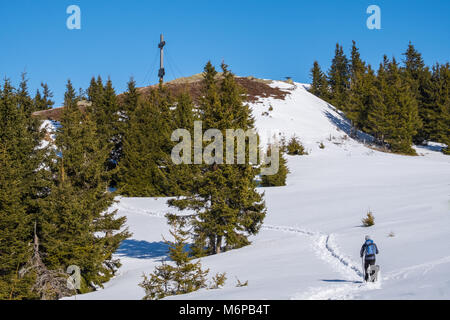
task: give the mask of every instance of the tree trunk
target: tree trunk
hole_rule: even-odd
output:
[[[217,254],[221,253],[222,237],[223,236],[217,236],[217,241],[215,247],[216,247],[215,249],[215,253]]]
[[[211,254],[215,254],[216,252],[216,236],[210,236],[210,250]]]

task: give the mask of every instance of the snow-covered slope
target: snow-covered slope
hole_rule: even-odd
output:
[[[268,139],[280,133],[289,138],[294,134],[302,140],[309,152],[309,156],[287,157],[291,173],[286,187],[260,189],[265,192],[268,214],[261,232],[251,239],[253,243],[247,247],[202,259],[203,265],[211,270],[211,275],[217,272],[226,272],[228,279],[224,288],[216,290],[202,290],[188,295],[171,297],[173,299],[351,299],[450,299],[450,254],[448,240],[450,233],[450,157],[424,148],[416,148],[421,155],[416,157],[399,156],[375,151],[348,137],[348,123],[333,107],[307,92],[304,85],[273,81],[273,85],[291,91],[284,101],[266,98],[252,105],[258,131]],[[168,236],[168,229],[163,214],[169,211],[165,203],[167,199],[139,198],[121,198],[117,205],[120,214],[127,216],[132,238],[125,241],[117,253],[123,264],[118,275],[101,290],[77,297],[77,299],[141,299],[145,292],[138,286],[143,272],[149,273],[165,254],[166,248],[160,236]],[[359,252],[365,234],[370,234],[378,245],[380,252],[377,263],[381,266],[381,281],[373,285],[361,283],[361,263]],[[361,228],[361,220],[369,209],[375,214],[376,225],[370,228]],[[236,287],[237,279],[249,282],[247,287]],[[320,141],[326,146],[323,150],[318,147]],[[371,138],[360,135],[361,140]]]

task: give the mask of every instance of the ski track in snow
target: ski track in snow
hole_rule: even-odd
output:
[[[265,230],[292,233],[307,236],[312,238],[314,250],[318,257],[330,265],[335,270],[341,273],[348,281],[354,283],[342,285],[338,287],[330,289],[324,289],[323,287],[310,289],[310,293],[306,295],[296,295],[291,298],[293,299],[350,299],[355,291],[366,290],[380,287],[380,283],[374,285],[370,284],[369,285],[361,283],[363,275],[362,268],[357,267],[355,263],[349,258],[340,253],[335,243],[333,234],[329,235],[296,227],[280,226],[263,224],[262,229]],[[119,203],[117,208],[128,212],[137,212],[159,218],[164,218],[165,213],[159,212],[154,212],[140,208],[136,208]],[[399,273],[405,274],[400,271]]]
[[[122,211],[135,213],[137,212],[142,214],[149,215],[154,217],[163,218],[165,217],[165,213],[159,212],[155,212],[143,209],[127,206],[120,203],[116,208]]]
[[[421,272],[422,275],[425,275],[434,268],[442,264],[450,263],[450,256],[448,256],[443,258],[429,262],[404,268],[390,273],[383,279],[390,280],[405,279],[412,273],[417,272]]]
[[[325,234],[317,231],[313,231],[298,227],[282,226],[277,225],[263,224],[261,230],[290,233],[309,238],[312,242],[313,249],[316,255],[322,260],[343,276],[346,280],[336,280],[336,285],[331,282],[330,286],[313,287],[302,293],[296,294],[290,298],[294,300],[300,299],[303,300],[344,300],[356,298],[364,291],[381,289],[382,280],[391,280],[406,279],[411,273],[419,272],[424,275],[430,271],[435,267],[442,264],[450,263],[450,256],[422,264],[412,266],[391,272],[383,278],[380,272],[377,283],[364,283],[362,280],[363,277],[362,262],[355,263],[352,259],[341,252],[336,242],[334,234]],[[164,218],[167,212],[156,212],[123,204],[119,202],[114,208],[124,212],[129,212],[138,213],[158,218]]]
[[[366,290],[378,289],[381,288],[381,282],[373,284],[362,283],[363,274],[362,271],[362,265],[360,269],[352,260],[341,253],[335,243],[334,235],[323,234],[319,232],[314,232],[295,227],[291,227],[267,225],[263,225],[262,229],[267,230],[278,231],[290,233],[294,233],[308,236],[312,238],[315,253],[335,270],[343,275],[349,283],[328,289],[323,287],[316,288],[312,288],[305,294],[296,294],[291,299],[308,299],[315,300],[338,299],[351,299],[355,293]]]

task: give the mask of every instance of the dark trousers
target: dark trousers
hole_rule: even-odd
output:
[[[377,260],[373,259],[369,260],[365,259],[364,263],[365,273],[365,281],[369,280],[368,279],[368,273],[367,271],[369,266],[371,265],[375,265],[375,261]]]

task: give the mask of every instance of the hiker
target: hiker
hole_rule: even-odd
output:
[[[369,266],[371,266],[375,265],[376,260],[376,256],[379,252],[376,244],[371,239],[369,235],[366,235],[364,244],[363,244],[360,252],[360,256],[362,259],[364,255],[364,265],[365,277],[365,281],[368,281],[369,276],[367,271]]]

